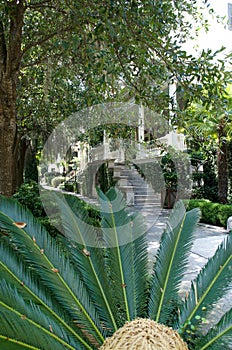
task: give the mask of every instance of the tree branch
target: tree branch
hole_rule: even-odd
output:
[[[25,47],[22,52],[22,56],[33,47],[44,44],[46,42],[58,35],[62,33],[60,32],[64,33],[68,32],[72,30],[72,25],[61,30],[58,30],[54,32],[47,35],[39,40],[35,41],[32,42]]]
[[[26,64],[21,63],[23,64],[21,65],[22,69],[32,67],[40,64],[41,63],[47,62],[48,57],[47,52],[45,55],[40,57],[36,60],[33,62]],[[52,58],[54,59],[58,59],[56,58],[62,57],[63,53],[64,52],[61,52],[54,55],[53,53]]]
[[[41,9],[42,10],[46,8],[47,9],[55,10],[57,13],[61,13],[65,15],[69,14],[66,12],[68,11],[63,10],[58,7],[54,5],[50,5],[45,2],[44,4],[32,4],[28,6],[28,8],[37,10],[38,12]]]

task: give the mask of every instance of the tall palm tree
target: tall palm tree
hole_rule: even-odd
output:
[[[219,322],[211,327],[207,334],[203,336],[203,322],[219,299],[227,292],[231,282],[232,235],[229,235],[193,282],[189,293],[185,300],[180,299],[180,285],[186,270],[189,255],[194,239],[194,229],[201,215],[198,209],[186,212],[182,202],[177,203],[162,237],[151,275],[149,275],[146,231],[139,215],[132,215],[126,210],[122,193],[112,188],[105,194],[99,191],[99,201],[102,220],[100,232],[88,223],[86,212],[81,210],[75,197],[53,193],[58,209],[65,235],[55,239],[51,237],[30,212],[11,199],[0,197],[0,257],[0,350],[25,349],[50,349],[91,350],[100,348],[107,338],[117,335],[117,331],[127,322],[133,326],[135,322],[154,320],[156,324],[161,324],[175,328],[191,349],[229,349],[232,337],[231,310],[224,314]],[[111,349],[109,339],[102,349]]]
[[[229,160],[228,149],[228,143],[231,141],[232,131],[231,125],[232,121],[232,85],[230,84],[222,94],[221,99],[224,107],[206,106],[201,103],[195,103],[190,105],[186,112],[186,118],[182,119],[181,122],[187,134],[194,139],[196,135],[202,139],[204,144],[210,149],[217,148],[217,168],[218,190],[218,199],[220,203],[224,204],[228,203],[228,191],[229,187],[228,172],[228,164]]]

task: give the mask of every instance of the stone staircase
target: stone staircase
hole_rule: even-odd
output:
[[[125,163],[113,162],[108,164],[113,174],[113,179],[116,183],[116,187],[121,190],[125,197],[129,209],[131,213],[136,212],[140,213],[143,216],[146,227],[147,237],[150,242],[149,246],[149,250],[153,251],[158,247],[161,235],[165,227],[170,211],[162,208],[161,198],[161,194],[154,191],[152,187],[140,174],[134,164],[125,165]],[[98,200],[94,197],[90,198],[80,194],[69,193],[78,197],[82,200],[94,207],[98,209]]]
[[[117,181],[116,186],[124,193],[126,201],[131,212],[139,212],[143,217],[146,225],[147,237],[152,236],[152,240],[159,242],[162,233],[169,215],[169,210],[162,209],[161,198],[161,194],[154,191],[152,187],[139,173],[135,166],[132,163],[128,166],[122,163],[114,163],[112,167],[114,180]]]

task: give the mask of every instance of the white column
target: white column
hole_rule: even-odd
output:
[[[139,113],[138,130],[138,142],[143,142],[144,140],[144,107],[141,105],[139,108]]]
[[[169,115],[170,117],[169,122],[171,126],[171,121],[175,115],[176,113],[172,110],[177,108],[177,95],[176,91],[177,89],[177,85],[176,80],[172,79],[174,80],[169,84],[169,97],[172,101],[172,104],[170,101],[169,108]]]

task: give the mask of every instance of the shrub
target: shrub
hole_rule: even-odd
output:
[[[231,216],[232,216],[232,205],[227,205],[216,203],[214,203],[208,200],[203,199],[199,200],[195,199],[193,199],[188,202],[186,202],[187,209],[190,210],[194,208],[200,208],[202,215],[201,219],[200,221],[204,223],[226,227],[227,223],[227,219]]]
[[[38,218],[38,217],[45,216],[45,214],[42,203],[40,197],[39,189],[38,184],[37,182],[31,180],[31,181],[26,182],[20,186],[17,193],[13,195],[13,198],[17,199],[19,203],[25,206],[31,211],[34,216]]]
[[[34,181],[30,181],[21,185],[17,193],[13,195],[13,198],[17,200],[21,204],[29,209],[34,216],[39,220],[41,224],[45,226],[49,233],[53,236],[57,234],[58,232],[55,226],[59,226],[54,222],[54,225],[47,216],[45,211],[43,207],[43,204],[40,197],[40,193],[38,183]],[[99,211],[91,206],[81,199],[77,198],[76,200],[79,202],[79,206],[88,213],[89,220],[89,224],[93,225],[97,227],[100,225],[100,216]],[[50,202],[46,205],[53,205],[55,204]],[[54,209],[55,211],[55,206]]]
[[[74,183],[69,182],[65,182],[64,186],[64,190],[70,192],[74,192]]]
[[[56,176],[58,177],[54,177],[51,181],[51,183],[52,187],[58,188],[56,187],[58,187],[63,183],[65,182],[65,177],[61,176]]]

